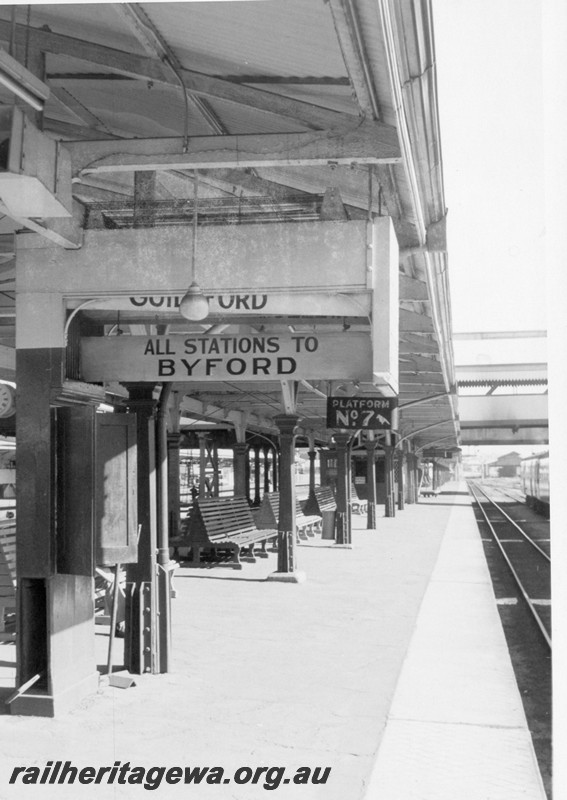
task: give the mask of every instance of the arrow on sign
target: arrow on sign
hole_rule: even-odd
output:
[[[379,421],[384,425],[388,426],[390,425],[390,421],[381,415],[379,413],[377,416],[378,421]]]

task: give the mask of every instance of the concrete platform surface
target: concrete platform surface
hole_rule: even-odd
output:
[[[277,567],[274,553],[238,572],[226,567],[178,570],[173,608],[174,669],[168,674],[136,676],[136,686],[125,690],[104,685],[72,712],[54,720],[0,715],[0,800],[27,798],[142,798],[150,792],[161,799],[193,797],[203,800],[254,800],[274,791],[276,797],[327,800],[501,800],[544,800],[543,791],[467,494],[445,487],[446,494],[407,508],[391,519],[379,517],[375,531],[365,531],[365,517],[354,517],[353,550],[336,549],[331,542],[314,539],[298,548],[298,565],[308,579],[299,585],[265,580]],[[114,783],[108,784],[108,770],[97,783],[48,783],[29,784],[8,782],[15,767],[38,768],[41,777],[48,762],[70,761],[76,769],[114,767]],[[0,651],[0,683],[6,693],[14,684],[14,645],[5,644]],[[102,669],[106,660],[107,628],[97,628],[98,659]],[[182,769],[209,768],[199,784],[185,784]]]

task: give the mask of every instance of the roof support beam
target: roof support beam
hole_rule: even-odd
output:
[[[196,169],[221,167],[298,166],[340,164],[349,165],[357,163],[370,164],[399,162],[400,154],[395,128],[379,123],[363,123],[354,129],[342,133],[320,132],[281,134],[255,134],[232,136],[191,137],[187,145],[180,136],[165,138],[66,142],[65,146],[70,151],[75,175],[109,172],[147,170]]]
[[[44,118],[43,130],[47,131],[67,137],[89,139],[97,138],[102,139],[112,139],[121,138],[116,135],[108,133],[98,128],[88,128],[78,124],[66,122],[48,117]]]
[[[439,355],[439,348],[438,343],[428,338],[415,336],[405,336],[400,340],[399,351],[400,355],[404,354],[421,354],[426,355],[428,354]]]
[[[39,220],[15,217],[0,203],[0,211],[11,217],[14,221],[60,246],[67,249],[77,249],[81,247],[83,242],[83,228],[82,221],[84,214],[84,207],[79,203],[73,200],[73,218],[46,218]]]
[[[182,67],[176,56],[163,39],[139,5],[134,3],[116,3],[113,8],[122,18],[150,56],[160,59],[164,66],[165,70],[169,72],[174,82],[183,83],[183,79],[181,75]],[[228,132],[206,101],[196,96],[190,96],[190,100],[200,113],[213,133],[218,134],[224,134]]]
[[[352,0],[328,0],[337,36],[345,64],[360,107],[364,114],[369,118],[377,119],[381,117],[377,98],[374,89],[360,25]]]
[[[308,127],[318,129],[350,127],[357,120],[354,116],[322,108],[312,104],[189,70],[183,69],[181,73],[186,90],[196,95],[213,97],[253,108],[274,115],[293,119]],[[117,73],[143,80],[151,80],[172,85],[179,85],[179,81],[168,71],[160,60],[125,52],[79,39],[23,25],[16,25],[16,42],[24,48],[28,42],[30,48],[65,56],[95,64]],[[10,41],[12,27],[10,21],[0,20],[0,39]]]
[[[429,373],[441,374],[441,365],[438,360],[419,355],[412,354],[411,357],[404,354],[401,358],[399,365],[400,373],[413,373],[418,374]]]
[[[418,280],[412,278],[404,275],[400,275],[399,283],[400,297],[400,301],[423,302],[429,301],[429,297],[427,285],[425,282]]]
[[[430,317],[426,315],[408,311],[404,309],[400,309],[400,332],[407,332],[434,333],[434,328],[433,323]]]

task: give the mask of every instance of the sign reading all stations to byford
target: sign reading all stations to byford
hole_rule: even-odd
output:
[[[248,381],[322,379],[372,380],[372,349],[369,334],[356,332],[315,334],[303,333],[202,336],[113,336],[85,338],[81,340],[81,369],[83,379],[88,382],[105,381],[230,381],[240,379]]]
[[[390,430],[392,422],[392,411],[398,406],[398,398],[390,398],[373,396],[353,397],[341,397],[327,397],[327,428],[359,429],[376,430]]]

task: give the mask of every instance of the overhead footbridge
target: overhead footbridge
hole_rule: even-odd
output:
[[[548,443],[548,385],[547,362],[538,362],[458,365],[456,370],[459,398],[459,406],[462,440],[463,445],[489,444],[493,445],[524,444],[542,445]],[[469,334],[468,338],[532,338],[540,332],[511,332],[495,334]],[[456,339],[465,338],[465,334],[455,334]]]

